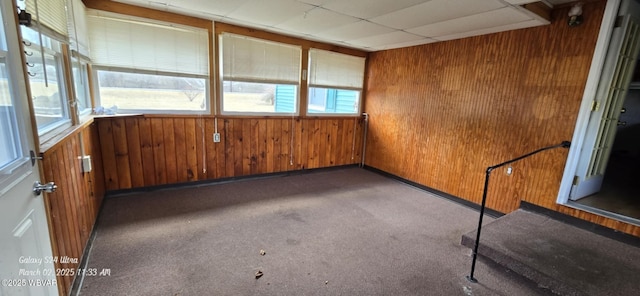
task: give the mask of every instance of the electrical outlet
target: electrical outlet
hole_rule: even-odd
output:
[[[219,143],[221,141],[220,136],[220,134],[218,133],[214,133],[213,136],[213,142],[215,143]]]

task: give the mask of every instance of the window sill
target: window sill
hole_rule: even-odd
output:
[[[74,126],[68,126],[65,128],[61,128],[58,130],[54,130],[49,133],[54,135],[47,138],[40,142],[40,153],[44,153],[52,149],[69,137],[75,135],[83,130],[88,126],[93,123],[96,116],[90,115],[82,118],[78,124]]]

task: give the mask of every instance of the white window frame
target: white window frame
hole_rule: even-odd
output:
[[[308,56],[308,68],[306,80],[307,80],[307,100],[305,108],[307,116],[314,117],[360,117],[362,112],[364,95],[364,78],[366,70],[366,58],[358,56],[341,53],[333,52],[326,50],[314,48],[310,48]],[[347,56],[351,56],[355,58],[364,58],[364,63],[362,77],[363,77],[361,87],[350,87],[336,86],[324,84],[315,84],[311,83],[311,78],[313,70],[312,51],[323,51],[332,54],[337,54]],[[312,88],[323,88],[329,90],[336,90],[358,91],[358,110],[354,113],[341,113],[315,112],[310,112],[309,105],[311,101],[310,96]],[[325,109],[326,107],[326,101],[325,103]]]
[[[210,81],[209,77],[200,75],[192,75],[177,73],[173,73],[152,71],[138,70],[123,68],[96,66],[92,66],[92,82],[94,86],[94,96],[96,103],[95,109],[99,106],[103,107],[107,109],[111,107],[106,105],[103,106],[100,91],[99,76],[98,71],[107,71],[134,74],[155,75],[179,78],[191,78],[204,79],[205,83],[205,91],[204,95],[205,107],[203,110],[188,110],[168,109],[164,110],[154,109],[125,109],[118,107],[117,114],[157,114],[180,115],[206,115],[211,114],[210,85]]]
[[[63,61],[62,42],[47,34],[47,30],[42,30],[41,34],[43,38],[47,38],[56,43],[57,46],[54,46],[47,41],[45,46],[39,47],[38,42],[24,39],[26,42],[30,42],[33,48],[24,48],[33,55],[35,59],[40,59],[41,49],[46,54],[53,56],[57,75],[56,80],[58,87],[58,92],[61,102],[62,119],[44,126],[36,125],[39,137],[41,138],[41,142],[52,137],[60,130],[70,127],[72,123],[67,92],[67,88],[65,76],[65,69]],[[35,111],[35,105],[34,108],[34,116],[36,116]],[[33,100],[33,93],[31,93],[32,97],[31,100]],[[56,51],[53,47],[57,47]],[[45,67],[42,71],[46,71]],[[31,83],[28,84],[31,88]],[[29,69],[27,66],[27,72]]]
[[[90,62],[85,58],[79,55],[74,51],[72,51],[71,64],[71,72],[73,85],[74,95],[74,104],[76,107],[79,119],[81,119],[91,114],[93,109],[90,90],[89,85],[89,66]],[[84,87],[83,91],[84,91],[87,100],[87,104],[88,108],[80,110],[79,106],[79,102],[77,84],[76,79],[82,79]],[[74,72],[74,68],[79,65],[78,70],[79,68],[78,74],[82,76],[77,78]]]
[[[98,71],[102,71],[181,78],[195,78],[204,80],[204,110],[159,109],[143,108],[137,109],[117,107],[117,114],[157,114],[180,115],[204,115],[211,114],[212,102],[211,97],[210,66],[211,62],[209,53],[212,45],[209,35],[205,28],[170,23],[165,21],[122,14],[89,9],[87,22],[89,26],[92,60],[92,78],[94,103],[96,108],[102,107],[106,109],[112,107],[103,104],[101,94]],[[189,56],[194,58],[193,62],[196,67],[188,71],[180,72],[184,68],[182,63],[177,62],[171,67],[161,67],[169,64],[152,65],[143,63],[133,55],[128,54],[126,47],[136,49],[135,43],[129,42],[127,38],[122,39],[124,50],[116,46],[112,55],[108,52],[110,43],[105,43],[103,39],[98,39],[104,27],[97,25],[110,20],[120,24],[130,24],[134,27],[154,27],[160,30],[168,30],[169,34],[174,31],[182,31],[192,34],[191,36],[206,35],[206,56],[200,59],[204,47],[200,47],[205,39],[196,39],[200,42],[195,44],[196,55],[190,52]],[[126,33],[116,30],[116,33],[110,32],[114,36],[119,36]],[[190,45],[173,43],[179,48]],[[135,34],[129,37],[142,34],[134,29]],[[185,52],[177,52],[177,55],[185,55]],[[102,52],[98,49],[106,49],[106,52]],[[95,32],[90,31],[92,25]],[[96,44],[104,45],[96,48]],[[149,49],[155,49],[160,47],[156,46]]]
[[[223,37],[225,34],[238,36],[243,38],[252,39],[269,43],[281,44],[286,46],[297,47],[300,49],[300,58],[302,59],[303,54],[303,50],[302,46],[293,44],[275,41],[268,39],[260,38],[227,32],[224,32],[218,35],[218,44],[217,49],[219,52],[219,82],[220,114],[228,116],[250,116],[273,117],[284,117],[299,116],[302,107],[300,101],[301,79],[298,80],[296,84],[275,81],[267,79],[260,81],[244,79],[225,80],[224,75]],[[294,112],[259,112],[237,111],[225,111],[224,106],[224,87],[223,85],[225,81],[263,84],[278,85],[296,85],[295,104]],[[300,60],[297,75],[300,78],[302,73],[302,60]],[[275,96],[274,98],[274,109],[275,107]]]
[[[14,118],[11,121],[16,124],[16,129],[13,133],[13,140],[17,142],[16,149],[18,153],[18,157],[0,169],[0,199],[7,188],[11,188],[17,182],[23,179],[23,177],[31,172],[31,166],[29,160],[29,148],[27,144],[29,139],[26,138],[25,124],[24,120],[29,120],[19,115],[24,114],[22,107],[25,106],[16,100],[20,97],[18,90],[18,82],[12,78],[11,73],[22,73],[22,69],[17,68],[22,66],[22,60],[17,52],[11,52],[2,50],[0,46],[0,58],[4,60],[8,85],[8,92],[12,99],[11,99],[15,112]],[[5,34],[3,24],[0,22],[0,38],[4,38],[0,42],[8,45],[9,40],[5,40],[9,37]]]

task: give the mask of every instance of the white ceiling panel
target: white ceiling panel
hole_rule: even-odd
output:
[[[289,31],[313,35],[317,33],[348,24],[358,22],[359,19],[327,10],[322,8],[315,8],[306,13],[293,18],[276,26],[276,28],[281,28]]]
[[[447,40],[546,24],[543,19],[519,6],[537,0],[111,0],[125,3],[209,19],[214,21],[228,23],[326,43],[352,47],[371,51],[430,43],[440,40]],[[544,3],[563,4],[575,0],[548,0]]]
[[[495,27],[477,30],[459,33],[449,35],[445,36],[441,36],[436,38],[437,40],[442,41],[452,40],[476,36],[489,34],[506,31],[532,27],[544,25],[545,24],[537,20],[530,20],[522,22],[519,23],[511,24]]]
[[[260,24],[266,26],[273,26],[281,23],[294,17],[304,15],[305,12],[314,8],[315,6],[293,0],[249,0],[243,5],[228,15],[229,18],[250,20],[254,23]],[[282,9],[272,10],[273,7],[280,7]],[[269,11],[269,13],[265,13],[265,11]]]
[[[345,14],[360,18],[366,19],[378,16],[426,2],[430,0],[405,0],[383,1],[359,0],[339,0],[337,1],[331,1],[321,6],[327,9]]]
[[[395,31],[394,29],[382,26],[365,20],[362,20],[355,23],[351,23],[346,25],[334,28],[317,34],[318,37],[339,41],[353,40],[370,36],[382,34],[391,32]]]
[[[427,37],[437,38],[437,37],[489,28],[507,25],[513,23],[517,23],[531,20],[531,17],[511,7],[506,7],[501,9],[500,9],[456,19],[449,20],[416,28],[405,30],[408,32]]]
[[[152,2],[167,2],[171,5],[191,10],[199,11],[215,15],[226,16],[234,11],[249,0],[217,0],[213,1],[205,0],[161,0]]]
[[[440,22],[445,20],[458,18],[482,12],[493,10],[506,6],[498,0],[432,0],[427,2],[377,17],[370,21],[398,29],[407,29],[434,23]]]
[[[337,1],[335,0],[296,0],[296,1],[313,5],[318,6],[325,5],[323,4],[333,1]]]
[[[385,45],[389,45],[399,43],[405,43],[407,42],[425,39],[424,37],[416,35],[401,31],[394,31],[394,32],[378,35],[373,36],[355,40],[348,41],[347,43],[361,46],[365,46],[370,48],[374,48]]]

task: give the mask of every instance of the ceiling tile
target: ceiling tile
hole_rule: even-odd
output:
[[[226,16],[231,13],[244,4],[249,0],[217,0],[213,1],[207,0],[168,0],[169,4],[177,7],[184,8],[188,10],[193,10],[215,15],[220,16]]]
[[[482,29],[470,31],[443,36],[437,37],[436,40],[444,41],[464,38],[468,37],[488,34],[506,31],[539,26],[548,24],[536,19],[522,22],[500,26]]]
[[[383,1],[359,0],[349,0],[347,1],[344,0],[340,1],[331,1],[323,5],[324,8],[334,11],[360,18],[366,19],[378,16],[409,7],[428,1],[429,0],[405,0]]]
[[[408,32],[427,37],[435,37],[448,35],[465,32],[474,31],[481,29],[496,27],[530,20],[532,18],[518,10],[518,9],[510,7],[506,7],[501,9],[491,11],[461,18],[444,21],[437,23],[419,27],[406,30]]]
[[[315,6],[303,3],[293,0],[250,0],[227,16],[231,18],[249,20],[254,23],[269,26],[273,26],[286,21],[297,16],[303,15],[305,11],[312,10]],[[274,7],[278,7],[278,9],[273,9]],[[268,11],[270,13],[264,13]]]
[[[276,26],[276,28],[280,28],[291,31],[300,33],[313,35],[320,32],[351,23],[359,22],[359,19],[320,8],[314,8],[306,13],[293,18]]]
[[[318,37],[325,38],[337,41],[341,41],[359,39],[371,36],[376,35],[387,33],[395,31],[394,29],[375,24],[365,20],[364,20],[334,28],[317,34]]]
[[[305,3],[317,6],[320,6],[324,4],[333,1],[337,1],[335,0],[296,0],[299,2]]]
[[[432,0],[427,2],[377,17],[370,19],[372,22],[398,29],[406,29],[444,21],[444,20],[458,18],[482,12],[493,10],[506,6],[498,0]]]
[[[402,31],[396,31],[388,33],[377,35],[369,37],[353,40],[346,40],[347,43],[356,45],[361,46],[365,46],[374,48],[380,46],[413,41],[424,39],[424,37],[412,34]]]

